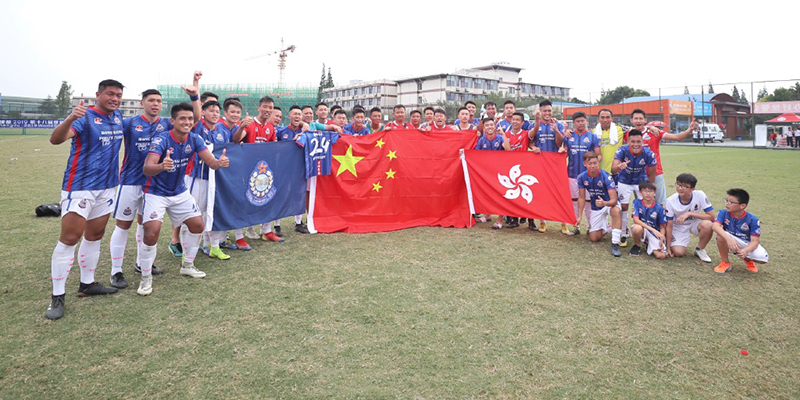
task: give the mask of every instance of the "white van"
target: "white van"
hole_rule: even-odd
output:
[[[716,141],[723,142],[724,140],[724,134],[721,128],[717,124],[711,123],[700,123],[700,129],[693,132],[693,138],[694,142],[698,143],[702,141],[705,142],[712,142]]]

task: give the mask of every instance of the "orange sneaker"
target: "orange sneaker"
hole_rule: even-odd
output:
[[[284,240],[283,238],[279,237],[273,232],[272,232],[267,233],[262,235],[262,240],[267,241],[279,242],[283,242]]]
[[[754,273],[758,272],[758,268],[754,262],[755,261],[750,260],[746,260],[745,262],[747,270]]]
[[[727,262],[721,261],[719,265],[718,266],[714,268],[714,272],[720,273],[724,273],[730,271],[732,267],[730,262]]]
[[[248,251],[252,250],[252,247],[248,244],[244,238],[240,238],[242,239],[237,239],[236,242],[237,247],[239,250]]]

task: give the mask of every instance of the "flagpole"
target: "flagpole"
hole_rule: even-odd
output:
[[[470,211],[469,222],[470,220],[469,227],[474,226],[474,220],[473,216],[475,212],[470,182],[464,151],[463,147],[462,149],[459,149],[460,157],[462,164],[466,186],[469,206]]]

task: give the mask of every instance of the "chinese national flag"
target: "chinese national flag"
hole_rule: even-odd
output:
[[[576,219],[572,205],[566,166],[566,154],[549,152],[538,154],[531,152],[472,150],[464,150],[464,157],[468,172],[468,182],[475,213],[494,214],[530,218],[569,223],[575,223]]]
[[[416,130],[392,130],[358,137],[343,135],[332,147],[331,175],[317,177],[316,184],[311,187],[308,218],[310,230],[325,233],[341,231],[355,233],[390,231],[419,226],[469,227],[472,223],[462,165],[459,158],[460,148],[475,148],[477,139],[475,131],[422,133]]]

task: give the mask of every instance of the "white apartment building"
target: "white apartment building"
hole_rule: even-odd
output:
[[[321,101],[326,102],[329,107],[333,105],[340,105],[348,112],[356,105],[360,105],[368,111],[374,107],[380,107],[385,116],[391,113],[393,107],[398,104],[397,97],[397,83],[393,80],[380,80],[367,82],[359,81],[352,81],[346,86],[338,86],[323,90]]]

